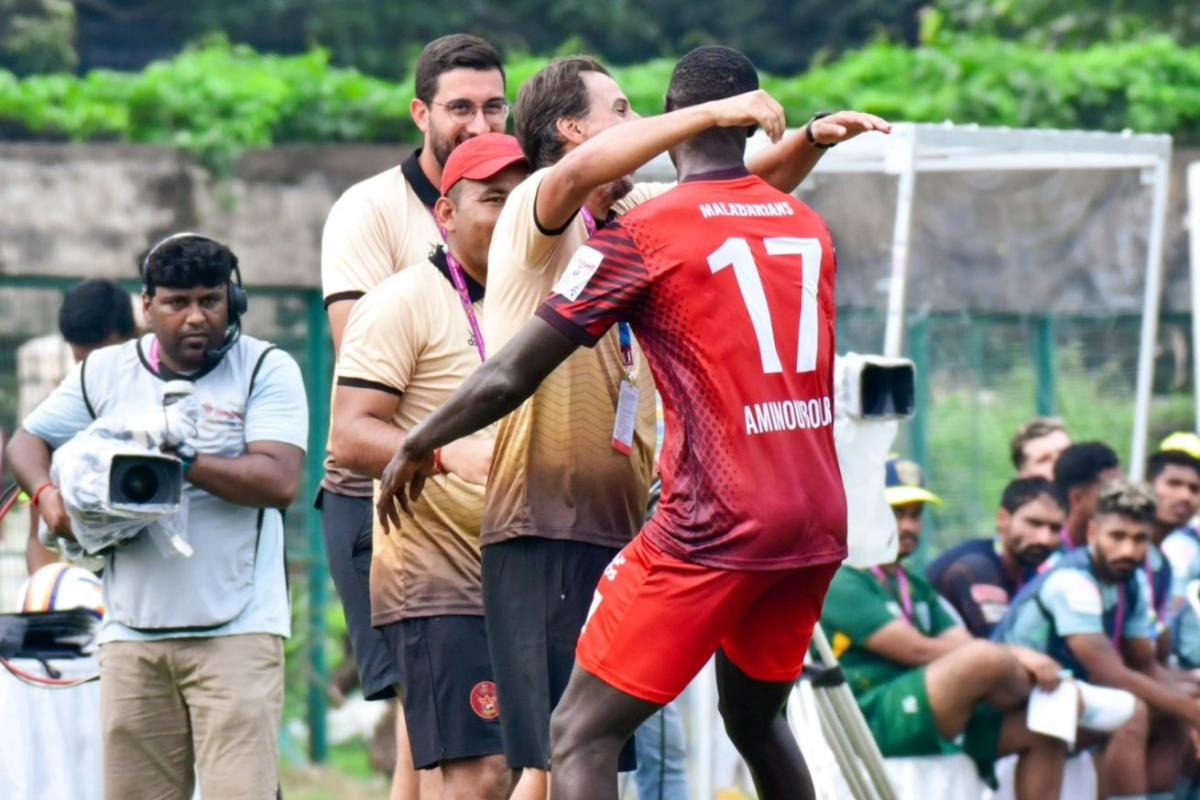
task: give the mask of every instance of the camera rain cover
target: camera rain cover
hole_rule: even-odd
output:
[[[178,459],[167,455],[127,430],[118,417],[102,417],[54,452],[50,478],[58,486],[79,545],[89,554],[95,554],[133,538],[147,530],[165,556],[179,555],[190,556],[193,551],[187,541],[187,499],[183,491],[182,468]]]

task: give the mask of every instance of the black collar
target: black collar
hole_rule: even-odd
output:
[[[751,174],[743,164],[738,166],[732,167],[700,173],[691,174],[680,182],[705,181],[719,181],[730,180],[747,177]]]
[[[159,379],[164,381],[179,380],[196,381],[213,371],[223,360],[223,356],[212,359],[206,359],[205,367],[190,373],[177,373],[164,363],[161,357],[161,344],[159,363],[157,370],[152,366],[142,347],[142,336],[136,340],[136,351],[139,359],[146,370]]]
[[[430,257],[431,262],[435,265],[446,280],[454,287],[454,282],[451,276],[444,247],[439,246]],[[479,283],[464,269],[463,273],[467,284],[468,294],[472,303],[479,303],[485,296],[485,286]]]
[[[429,179],[420,166],[419,159],[422,149],[417,149],[401,165],[402,174],[423,204],[429,208],[433,207],[441,195],[440,191]]]

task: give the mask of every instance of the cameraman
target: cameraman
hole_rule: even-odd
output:
[[[297,493],[307,435],[307,411],[301,373],[292,358],[265,342],[240,335],[240,315],[246,308],[235,256],[226,246],[196,234],[177,234],[154,245],[143,261],[143,310],[150,333],[128,343],[97,350],[25,421],[8,448],[13,471],[52,531],[69,539],[73,534],[61,494],[49,480],[51,453],[102,416],[161,421],[154,433],[161,448],[176,453],[183,464],[189,538],[194,556],[166,558],[145,533],[109,552],[103,577],[107,612],[99,634],[106,797],[191,798],[197,771],[203,795],[216,798],[268,798],[277,795],[278,730],[283,702],[283,638],[289,634],[290,616],[285,574],[282,514]],[[192,380],[199,417],[194,426],[161,405],[165,381]]]

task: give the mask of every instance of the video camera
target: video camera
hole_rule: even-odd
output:
[[[886,462],[897,432],[899,420],[911,418],[915,411],[915,365],[908,359],[850,353],[835,359],[835,398],[834,435],[847,503],[847,521],[848,565],[863,568],[893,562],[897,556],[898,536],[895,519],[884,493]]]

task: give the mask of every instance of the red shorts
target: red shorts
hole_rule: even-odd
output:
[[[676,698],[719,647],[736,666],[753,679],[770,682],[793,681],[800,676],[814,627],[819,619],[827,589],[839,564],[831,563],[796,569],[765,571],[720,570],[680,561],[658,550],[640,534],[609,565],[600,579],[577,649],[577,662],[588,672],[629,695],[662,705]]]

